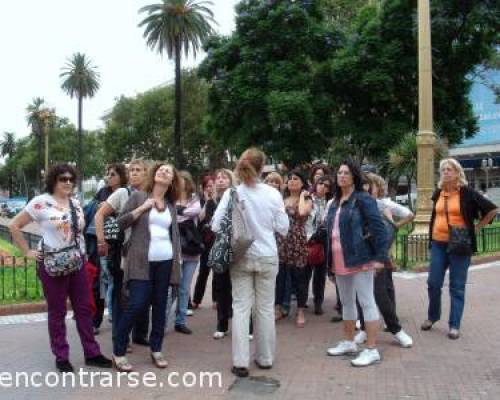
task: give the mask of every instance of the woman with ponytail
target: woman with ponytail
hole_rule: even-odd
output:
[[[241,261],[231,266],[231,276],[233,303],[232,344],[233,374],[242,377],[248,376],[250,359],[249,338],[249,322],[252,306],[254,306],[256,332],[256,355],[255,364],[262,369],[270,369],[274,363],[276,336],[274,314],[274,298],[276,277],[278,270],[278,252],[275,237],[275,232],[286,236],[289,225],[288,219],[280,192],[259,181],[266,159],[265,153],[256,148],[249,148],[240,156],[235,172],[241,183],[236,190],[238,198],[244,207],[249,227],[255,240]],[[230,192],[226,190],[212,220],[212,231],[219,231],[221,221],[226,212],[230,198]]]

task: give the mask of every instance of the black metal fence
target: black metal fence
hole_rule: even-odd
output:
[[[430,258],[429,239],[429,235],[413,235],[398,235],[393,248],[393,257],[398,267],[403,270],[408,268],[415,264],[428,262]],[[478,254],[490,253],[500,251],[500,227],[496,226],[485,226],[477,235],[477,242]]]
[[[7,256],[0,255],[0,304],[6,304],[11,303],[37,301],[43,298],[43,291],[36,272],[36,266],[34,261],[25,257]]]

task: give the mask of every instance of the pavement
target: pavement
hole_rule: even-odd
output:
[[[0,399],[79,399],[118,399],[122,400],[177,399],[285,399],[289,400],[344,399],[371,399],[375,400],[416,399],[454,400],[459,399],[500,399],[500,321],[498,317],[500,294],[500,261],[471,268],[468,281],[466,305],[460,339],[454,342],[446,337],[449,303],[446,285],[443,295],[443,319],[429,332],[420,331],[419,326],[426,316],[427,299],[426,288],[426,274],[397,273],[395,279],[398,311],[403,327],[414,338],[414,346],[408,350],[400,348],[389,333],[379,332],[379,348],[384,359],[381,364],[365,368],[355,368],[350,365],[348,357],[328,357],[325,350],[342,338],[342,325],[329,322],[335,300],[333,285],[327,284],[325,315],[316,317],[308,308],[306,327],[296,328],[292,317],[277,323],[278,345],[276,362],[272,370],[259,370],[252,364],[249,378],[237,379],[231,374],[231,336],[219,341],[212,339],[216,315],[209,302],[210,295],[207,291],[204,303],[187,322],[194,332],[192,336],[169,331],[165,339],[164,350],[170,364],[166,370],[159,370],[153,367],[146,348],[135,345],[129,359],[140,374],[140,379],[149,378],[135,387],[127,386],[125,377],[118,383],[118,373],[94,375],[93,387],[84,387],[90,384],[90,373],[98,374],[104,370],[85,367],[74,320],[67,319],[72,364],[88,375],[80,375],[74,386],[70,379],[63,388],[61,376],[54,373],[54,361],[49,349],[46,318],[45,314],[0,317]],[[97,338],[105,355],[111,355],[110,324],[106,320]],[[35,385],[27,387],[24,375],[18,375],[19,386],[15,388],[15,373],[26,372]],[[207,376],[200,373],[215,373],[211,388]]]

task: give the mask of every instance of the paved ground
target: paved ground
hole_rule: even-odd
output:
[[[425,317],[426,303],[425,275],[404,275],[396,278],[399,313],[405,329],[414,337],[415,344],[412,349],[399,349],[389,333],[380,333],[379,341],[384,360],[377,366],[361,369],[352,368],[347,359],[326,357],[326,348],[341,338],[341,325],[329,323],[329,312],[320,318],[309,313],[307,326],[301,330],[295,327],[292,319],[280,322],[278,328],[278,356],[274,369],[266,371],[251,369],[252,379],[235,380],[229,370],[230,364],[231,338],[216,342],[211,337],[215,323],[215,312],[207,302],[189,321],[189,326],[195,331],[192,337],[170,332],[166,337],[165,345],[170,365],[167,370],[159,371],[152,367],[145,348],[135,347],[129,358],[141,373],[154,372],[164,387],[150,388],[142,386],[136,388],[118,387],[109,388],[110,380],[95,379],[102,385],[92,389],[79,386],[75,388],[0,388],[0,399],[55,399],[64,394],[65,399],[153,399],[252,399],[256,398],[309,400],[330,398],[335,399],[492,399],[500,399],[500,321],[498,317],[500,298],[500,262],[471,271],[467,291],[467,301],[461,339],[453,342],[446,337],[446,318],[430,332],[420,332],[419,325]],[[43,315],[0,319],[0,372],[16,373],[21,371],[49,373],[53,367],[53,360],[48,348],[48,339]],[[199,388],[175,388],[168,385],[168,376],[175,385],[179,378],[172,372],[201,372],[221,372],[223,386],[214,388]],[[83,366],[83,358],[73,320],[68,320],[72,352],[71,359],[76,367]],[[106,321],[98,338],[106,355],[111,353],[110,327]],[[326,309],[331,311],[334,301],[334,292],[328,284]],[[444,312],[448,312],[448,296],[444,296]],[[0,383],[7,384],[6,374],[0,374]],[[193,382],[193,374],[184,376],[188,384]],[[48,375],[49,383],[53,383],[56,375]],[[85,367],[84,371],[98,371]]]

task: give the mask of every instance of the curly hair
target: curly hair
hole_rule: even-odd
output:
[[[143,190],[146,192],[151,193],[153,190],[155,183],[155,177],[156,173],[160,167],[165,166],[170,166],[173,171],[173,176],[171,184],[166,193],[165,197],[170,204],[175,204],[179,198],[180,180],[179,174],[176,168],[171,164],[164,162],[157,162],[149,169],[147,177],[144,184]]]
[[[45,181],[46,190],[49,194],[53,194],[58,181],[58,177],[66,173],[70,173],[74,180],[75,185],[78,179],[78,174],[76,169],[72,165],[65,163],[61,164],[57,164],[51,167],[50,168],[47,174]]]

